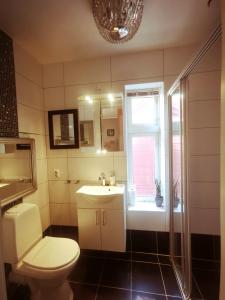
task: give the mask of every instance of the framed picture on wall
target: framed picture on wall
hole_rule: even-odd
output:
[[[115,134],[115,130],[113,129],[107,129],[107,136],[114,136]]]

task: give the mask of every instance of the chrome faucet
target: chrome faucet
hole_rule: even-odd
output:
[[[99,177],[98,180],[101,181],[101,185],[105,186],[105,176],[104,172],[102,172]]]

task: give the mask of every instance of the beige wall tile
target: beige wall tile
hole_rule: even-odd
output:
[[[196,45],[191,45],[193,46],[182,47],[170,48],[166,48],[164,51],[164,75],[178,75],[189,62],[195,53],[196,49]]]
[[[14,43],[14,55],[15,67],[15,71],[23,75],[27,78],[31,80],[40,86],[42,86],[42,66],[36,60],[36,59],[31,56],[21,47],[18,44]]]
[[[45,182],[48,181],[47,166],[47,159],[38,159],[36,160],[37,176],[37,183],[40,184]]]
[[[43,231],[47,229],[51,224],[50,223],[50,214],[49,205],[47,205],[43,207],[40,210],[41,217],[42,229]]]
[[[70,206],[70,214],[71,226],[78,226],[78,220],[77,211],[77,207],[75,203],[71,203]]]
[[[72,181],[72,179],[87,180],[93,180],[97,182],[99,177],[102,172],[104,172],[106,176],[106,179],[109,179],[110,172],[113,170],[113,158],[111,157],[106,157],[100,156],[102,157],[90,158],[69,158],[68,161],[69,177]]]
[[[51,64],[43,65],[43,86],[44,88],[51,87],[56,87],[61,86],[64,84],[63,77],[63,63],[54,63],[56,64]]]
[[[166,231],[166,214],[165,212],[161,212],[141,211],[127,211],[127,229],[142,230],[164,231]]]
[[[18,114],[19,130],[21,132],[34,133],[43,135],[44,133],[44,113],[38,110],[20,104],[17,105],[18,110]]]
[[[66,180],[68,179],[67,162],[67,158],[49,158],[48,161],[48,179],[51,180]],[[54,171],[55,169],[59,170],[60,174],[60,176],[59,178],[55,177],[55,173]]]
[[[134,79],[138,78],[153,77],[163,76],[163,51],[159,50],[157,51],[153,51],[145,52],[134,54],[130,54],[112,57],[112,81],[121,80]]]
[[[218,182],[219,180],[219,171],[220,167],[219,162],[219,156],[214,155],[216,156],[192,156],[190,159],[190,180],[193,181],[203,181]]]
[[[64,75],[65,85],[82,84],[101,82],[109,82],[110,80],[110,62],[109,58],[99,58],[101,59],[85,60],[84,60],[69,62],[64,63]]]
[[[219,209],[220,203],[219,187],[220,188],[219,182],[190,182],[189,187],[189,192],[190,206],[194,208],[194,207],[201,208],[215,208]]]
[[[220,150],[220,129],[218,128],[202,128],[200,129],[191,129],[189,132],[189,138],[190,144],[189,142],[190,148],[190,155],[202,155],[219,154]]]
[[[44,103],[45,111],[53,110],[57,110],[64,109],[65,107],[64,87],[58,87],[54,88],[50,88],[44,89]]]
[[[27,79],[21,75],[20,74],[16,74],[16,86],[17,102],[31,107],[39,110],[43,110],[44,105],[43,96],[43,92],[42,88],[38,85]]]
[[[44,182],[46,183],[39,184],[36,191],[23,198],[23,201],[26,202],[35,204],[40,208],[45,207],[49,202],[48,184],[48,182]]]
[[[211,71],[213,72],[194,73],[190,76],[189,83],[189,97],[190,101],[197,100],[208,100],[206,99],[213,100],[219,100],[220,98],[220,85],[221,75],[219,71]]]
[[[50,203],[70,203],[70,184],[67,183],[67,181],[49,181],[49,197]]]
[[[70,220],[71,213],[70,208],[70,204],[59,204],[53,203],[55,204],[50,204],[50,214],[51,224],[54,225],[63,225],[67,226],[71,225],[71,218]]]
[[[114,155],[114,168],[116,179],[116,181],[126,181],[127,179],[127,172],[126,157],[125,155],[121,156]]]
[[[213,46],[209,49],[207,53],[203,58],[194,71],[195,72],[205,72],[215,70],[220,70],[221,68],[221,39],[218,39]]]
[[[220,234],[220,213],[219,209],[205,209],[193,208],[191,211],[191,229],[190,227],[191,233],[207,234],[218,235]]]
[[[189,103],[189,109],[188,114],[189,112],[189,118],[188,120],[189,124],[189,128],[194,128],[215,127],[219,127],[220,125],[220,102],[218,101],[195,101],[197,102],[193,102]]]

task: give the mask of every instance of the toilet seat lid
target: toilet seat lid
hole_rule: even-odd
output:
[[[37,243],[29,252],[23,259],[23,262],[31,267],[41,269],[57,269],[62,267],[68,264],[74,260],[78,255],[79,257],[80,250],[78,245],[75,241],[71,239],[65,238],[52,237],[46,236]]]

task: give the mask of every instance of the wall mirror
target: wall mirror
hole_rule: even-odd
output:
[[[97,151],[100,149],[105,150],[109,152],[114,151],[123,151],[124,148],[123,143],[123,98],[122,94],[115,94],[109,99],[107,94],[103,94],[99,95],[94,95],[86,97],[80,97],[79,106],[79,115],[80,137],[80,144],[84,151]]]
[[[49,111],[48,113],[49,131],[50,145],[50,149],[62,149],[79,148],[79,141],[78,118],[78,110],[76,109],[72,109],[70,110],[63,110]]]
[[[35,152],[35,144],[34,139],[12,139],[0,138],[0,200],[1,206],[3,206],[10,202],[22,197],[31,192],[36,190],[37,186],[36,181],[36,175]]]

